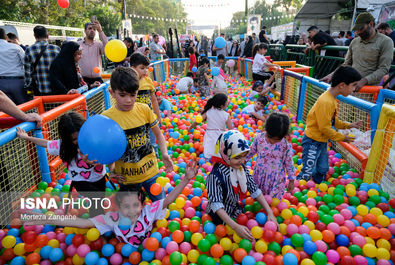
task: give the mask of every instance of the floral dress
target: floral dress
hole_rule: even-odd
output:
[[[249,155],[247,156],[247,160],[251,159],[257,153],[253,174],[253,177],[258,187],[262,190],[263,194],[272,196],[281,200],[285,191],[287,176],[289,180],[294,180],[295,176],[295,170],[292,158],[292,148],[285,138],[276,144],[272,144],[267,141],[265,132],[256,136],[250,148],[251,148]]]

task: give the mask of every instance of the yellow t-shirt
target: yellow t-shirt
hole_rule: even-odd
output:
[[[153,147],[150,142],[149,134],[149,130],[153,127],[157,126],[158,122],[153,112],[146,104],[138,103],[136,102],[131,110],[127,112],[118,110],[115,106],[102,113],[104,115],[112,119],[119,124],[124,131],[127,139],[127,148],[121,159],[115,162],[115,173],[120,174],[126,178],[125,184],[131,184],[144,182],[154,176],[159,172],[158,168],[157,159]]]
[[[326,91],[319,97],[309,112],[307,117],[305,133],[307,137],[319,142],[326,142],[329,140],[338,141],[342,141],[345,139],[344,135],[336,131],[336,130],[331,127],[334,126],[338,129],[345,129],[349,128],[350,124],[346,122],[341,121],[336,117],[337,111],[337,101],[329,91]]]
[[[137,98],[136,100],[137,102],[147,104],[151,109],[152,111],[151,93],[154,93],[155,89],[152,80],[150,79],[151,78],[147,76],[139,80],[139,88]]]

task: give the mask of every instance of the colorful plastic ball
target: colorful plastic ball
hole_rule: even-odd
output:
[[[245,256],[242,260],[242,265],[255,265],[256,261],[252,256]]]
[[[214,224],[211,222],[207,222],[204,226],[204,232],[207,234],[212,234],[214,233],[216,228]]]
[[[373,245],[368,243],[363,246],[362,250],[365,256],[372,258],[375,258],[377,255],[377,250],[376,246]]]
[[[96,265],[98,262],[100,257],[99,257],[98,253],[94,252],[91,252],[89,253],[85,256],[84,262],[87,264],[85,265]]]
[[[242,248],[238,248],[231,254],[233,254],[235,261],[241,263],[244,257],[247,256],[247,252],[243,249]]]
[[[220,244],[225,251],[227,251],[231,249],[232,245],[232,241],[228,238],[223,238],[220,240]]]
[[[262,238],[263,234],[263,232],[262,228],[258,226],[254,226],[253,228],[252,226],[251,232],[252,236],[256,239],[258,239]]]
[[[283,257],[283,264],[290,265],[296,265],[298,264],[298,260],[296,256],[294,254],[290,253],[286,253]]]
[[[337,235],[336,238],[336,243],[340,246],[348,246],[349,244],[349,239],[346,235],[340,234],[341,235]]]
[[[80,245],[77,249],[77,253],[80,257],[84,257],[91,251],[90,247],[86,244],[84,244]]]
[[[293,246],[298,247],[299,247],[303,246],[304,242],[304,239],[302,235],[298,234],[293,234],[291,237],[291,241]]]
[[[312,255],[313,253],[317,251],[317,246],[314,242],[310,241],[305,241],[303,245],[303,249],[307,254]]]
[[[180,265],[182,262],[182,254],[180,252],[176,251],[172,253],[171,253],[169,258],[170,264],[175,265]]]
[[[1,241],[3,247],[7,249],[9,248],[13,248],[15,246],[16,242],[16,238],[13,236],[6,236],[2,239],[2,243]]]
[[[159,247],[159,242],[156,238],[152,237],[151,237],[147,239],[145,243],[145,248],[149,250],[150,251],[156,251]]]
[[[105,244],[102,248],[101,252],[103,256],[108,257],[109,257],[114,253],[115,249],[113,245],[109,244]]]
[[[55,263],[59,261],[63,256],[63,251],[59,248],[55,248],[51,250],[49,257],[50,260]]]
[[[327,263],[327,258],[325,254],[319,251],[318,251],[314,253],[312,257],[313,260],[316,265],[326,265]]]
[[[198,244],[198,249],[203,252],[209,251],[209,250],[211,246],[210,241],[209,241],[206,239],[201,239]]]
[[[92,228],[88,230],[87,235],[87,239],[91,241],[94,241],[98,239],[100,235],[100,233],[96,228]]]
[[[264,213],[260,212],[258,213],[257,213],[255,218],[259,225],[264,225],[266,223],[267,219],[266,215]]]
[[[340,258],[340,256],[338,252],[334,250],[331,249],[326,252],[326,255],[328,262],[335,264],[339,262]]]

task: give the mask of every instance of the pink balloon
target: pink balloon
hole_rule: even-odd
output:
[[[352,239],[352,241],[354,244],[359,246],[362,247],[366,244],[366,240],[365,237],[358,235],[356,236]]]
[[[287,224],[286,230],[288,234],[292,236],[293,234],[298,233],[298,226],[295,224],[289,224],[288,226]]]
[[[310,228],[308,226],[304,225],[300,225],[299,228],[299,234],[305,234],[303,233],[309,234],[310,232]]]
[[[71,257],[75,255],[77,251],[77,248],[73,245],[69,245],[66,250],[66,252],[67,256]]]
[[[388,227],[389,231],[390,229],[391,234],[395,234],[395,224],[390,224]]]
[[[344,218],[344,219],[348,220],[352,218],[352,212],[350,210],[346,209],[342,209],[340,212],[340,213]]]
[[[110,263],[113,265],[120,265],[122,262],[122,258],[121,254],[117,253],[115,253],[111,256],[110,261]]]
[[[277,206],[277,207],[280,212],[285,209],[288,209],[288,205],[284,202],[280,202]]]
[[[47,236],[49,240],[56,239],[57,238],[57,234],[55,232],[51,231],[49,232],[47,232],[46,235]]]
[[[59,244],[59,248],[64,252],[65,252],[67,248],[67,244],[63,242]]]
[[[344,222],[344,226],[346,226],[352,233],[355,229],[355,225],[351,220],[347,220]]]
[[[250,219],[249,221],[248,219],[247,226],[250,230],[255,226],[259,226],[258,222],[254,219]]]
[[[42,260],[40,263],[40,265],[52,265],[52,262],[49,260]]]
[[[263,254],[256,252],[255,253],[254,252],[252,256],[258,263],[258,261],[262,261],[263,255]]]
[[[230,68],[234,67],[235,63],[235,61],[231,59],[227,61],[226,65]]]
[[[340,226],[336,223],[329,223],[327,227],[327,228],[335,234],[336,234],[336,235],[340,233]]]
[[[381,259],[379,260],[378,260],[376,264],[379,265],[390,265],[391,263],[387,260]]]
[[[165,38],[163,36],[159,36],[159,39],[158,44],[160,45],[164,45],[165,43]]]
[[[185,217],[187,218],[191,218],[195,216],[196,212],[194,208],[190,207],[188,207],[185,211]]]
[[[308,198],[306,201],[307,206],[308,205],[312,205],[315,206],[316,204],[316,200],[312,198]]]
[[[277,231],[277,225],[272,221],[267,221],[264,226],[264,229],[268,230]]]
[[[61,244],[61,242],[65,242],[66,234],[64,233],[61,233],[57,234],[57,239]]]

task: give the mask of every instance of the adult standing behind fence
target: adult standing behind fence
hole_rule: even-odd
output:
[[[14,103],[18,105],[27,101],[28,99],[26,93],[24,89],[24,69],[23,65],[24,59],[25,54],[22,48],[18,45],[11,43],[7,43],[7,36],[4,29],[0,27],[0,90],[4,92]]]
[[[358,36],[351,42],[347,53],[343,65],[347,66],[351,66],[357,70],[363,77],[357,84],[356,91],[359,91],[364,85],[378,85],[382,79],[389,71],[393,57],[393,51],[394,45],[392,39],[376,31],[374,27],[374,18],[369,12],[365,12],[358,15],[353,29]],[[322,79],[321,81],[330,82],[333,73],[332,73]]]
[[[335,46],[337,45],[334,39],[328,34],[327,33],[320,30],[315,26],[311,26],[307,31],[308,31],[309,35],[312,39],[314,45],[310,48],[313,50],[329,45]],[[325,53],[326,56],[335,56],[335,57],[339,56],[339,54],[337,50],[327,50]]]
[[[155,61],[157,60],[161,60],[161,57],[166,54],[165,50],[163,48],[159,43],[159,36],[158,34],[154,34],[153,36],[153,40],[150,45],[149,48],[150,46],[151,56],[150,54],[151,60]]]
[[[47,29],[42,26],[37,26],[33,29],[36,40],[36,43],[28,47],[25,52],[24,69],[25,67],[25,89],[33,92],[35,96],[46,95],[51,95],[52,93],[49,77],[49,69],[51,64],[60,51],[60,47],[48,43],[48,36]]]
[[[93,22],[85,24],[85,38],[77,43],[82,47],[82,57],[79,62],[79,66],[84,80],[89,86],[93,85],[97,81],[104,83],[101,77],[102,63],[102,59],[101,57],[104,53],[104,48],[108,41],[106,36],[102,29],[101,25],[98,20],[93,20]],[[97,31],[101,42],[95,40],[96,31]],[[97,67],[101,70],[98,72],[93,70]]]

